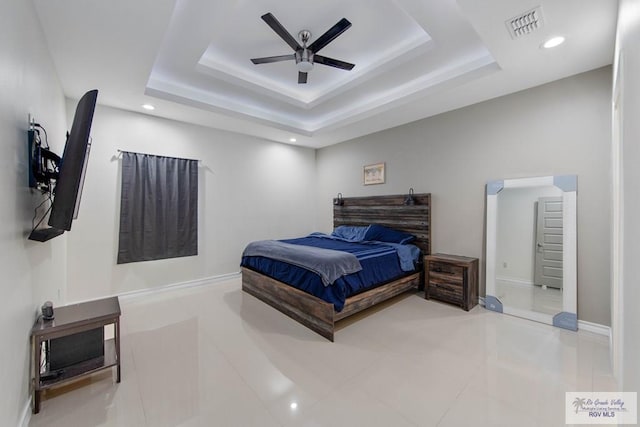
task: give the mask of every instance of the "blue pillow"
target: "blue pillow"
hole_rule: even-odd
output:
[[[391,243],[405,244],[415,240],[415,236],[408,233],[403,232],[389,228],[377,224],[373,224],[368,227],[364,239],[370,241],[379,241]]]
[[[365,235],[369,227],[370,226],[349,226],[343,225],[337,227],[332,233],[331,235],[345,240],[351,242],[360,242],[365,240]]]

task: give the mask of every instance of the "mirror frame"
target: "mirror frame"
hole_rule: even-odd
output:
[[[487,214],[486,219],[486,286],[485,307],[490,310],[525,318],[536,321],[575,331],[577,327],[577,211],[576,207],[577,197],[577,175],[561,175],[540,177],[488,181],[486,189]],[[496,262],[497,240],[497,198],[501,190],[507,188],[525,188],[540,186],[555,186],[562,190],[563,210],[563,305],[562,310],[554,315],[505,306],[496,297]]]

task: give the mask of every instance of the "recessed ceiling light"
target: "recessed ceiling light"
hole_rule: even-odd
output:
[[[290,405],[290,409],[294,410],[297,409],[297,405],[298,406],[296,402],[292,402]]]
[[[290,142],[296,142],[297,140],[297,139],[292,137],[292,138],[289,139]]]
[[[154,110],[156,108],[153,105],[149,104],[143,104],[142,107],[143,108],[150,111]]]
[[[543,47],[549,49],[547,48],[552,48],[558,46],[564,42],[565,38],[561,36],[557,36],[551,38],[544,42]]]

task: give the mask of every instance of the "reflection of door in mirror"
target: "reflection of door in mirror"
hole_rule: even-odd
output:
[[[562,311],[562,190],[552,185],[520,188],[506,188],[499,192],[497,210],[496,280],[497,298],[505,305],[519,309],[549,314],[554,314]]]
[[[534,280],[535,285],[542,286],[543,288],[550,287],[558,289],[562,289],[562,238],[563,234],[562,217],[562,197],[540,197],[537,202],[536,238]]]

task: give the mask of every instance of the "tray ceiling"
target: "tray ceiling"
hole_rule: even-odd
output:
[[[155,104],[154,115],[247,134],[282,142],[295,138],[300,146],[321,147],[609,64],[612,60],[617,2],[594,0],[537,1],[513,0],[409,0],[297,1],[270,0],[258,2],[230,0],[113,0],[105,3],[94,0],[34,0],[49,48],[66,95],[75,98],[93,87],[101,89],[100,103],[139,112],[141,103]],[[318,64],[308,73],[308,84],[298,84],[295,61],[253,65],[250,58],[294,53],[288,45],[259,17],[270,11],[295,38],[300,30],[310,30],[313,41],[343,17],[353,25],[323,49],[320,54],[357,64],[350,72]],[[545,23],[534,32],[514,40],[505,24],[506,20],[539,6]],[[547,37],[558,34],[566,36],[566,44],[548,51],[539,47]]]

